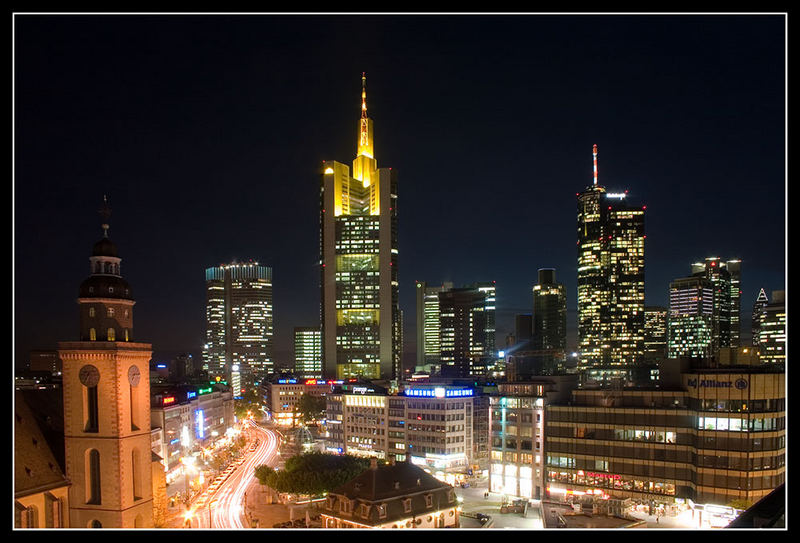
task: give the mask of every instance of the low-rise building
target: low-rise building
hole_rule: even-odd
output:
[[[473,401],[475,393],[474,388],[458,385],[414,383],[395,395],[376,385],[362,384],[339,387],[327,397],[326,422],[326,451],[383,459],[408,460],[414,464],[419,465],[442,480],[453,484],[462,481],[474,467],[474,420]]]
[[[304,393],[315,396],[324,396],[331,392],[335,386],[343,385],[344,381],[340,380],[304,379],[289,375],[277,375],[263,381],[259,384],[259,389],[269,415],[274,422],[280,426],[293,426],[300,421],[295,407]]]
[[[643,503],[674,504],[676,499],[701,503],[726,504],[736,501],[755,502],[785,481],[785,374],[774,367],[762,366],[705,367],[699,363],[672,359],[661,364],[659,385],[647,387],[604,387],[575,389],[569,401],[545,407],[546,495],[555,498],[588,493],[632,498]]]
[[[490,397],[490,454],[489,491],[512,497],[532,499],[541,499],[545,489],[544,463],[545,407],[551,403],[566,400],[577,383],[578,375],[543,376],[519,382],[499,383],[497,394]]]
[[[51,449],[33,412],[27,404],[21,392],[16,392],[14,408],[15,422],[14,445],[14,500],[15,528],[62,528],[69,527],[69,504],[68,491],[71,484],[64,474],[64,469]],[[63,453],[62,449],[60,456],[63,461]]]
[[[321,516],[322,528],[382,528],[386,529],[413,528],[429,529],[434,528],[459,528],[458,501],[453,487],[438,480],[410,462],[391,462],[387,465],[378,465],[377,459],[372,459],[370,468],[355,478],[329,493],[322,507]]]
[[[206,447],[221,437],[235,424],[234,405],[231,391],[223,385],[208,385],[206,386],[179,386],[153,387],[151,397],[151,428],[161,428],[161,449],[151,442],[151,449],[161,457],[167,473],[167,482],[171,483],[178,473],[182,464],[180,459],[191,451]]]

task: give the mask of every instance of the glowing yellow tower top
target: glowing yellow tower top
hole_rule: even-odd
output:
[[[375,170],[377,170],[377,162],[374,156],[373,143],[373,129],[372,120],[367,116],[366,93],[366,80],[365,73],[362,72],[362,92],[361,117],[359,121],[359,136],[357,148],[357,155],[353,163],[353,178],[362,182],[364,189],[371,186],[373,179]],[[371,214],[377,214],[377,210],[372,210]]]

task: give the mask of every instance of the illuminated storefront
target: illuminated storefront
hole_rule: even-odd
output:
[[[155,391],[151,400],[151,428],[162,428],[162,440],[163,459],[167,473],[167,482],[171,483],[180,471],[180,460],[189,450],[195,450],[214,441],[234,425],[234,410],[232,394],[229,390],[222,390],[210,385],[205,387],[167,387]]]

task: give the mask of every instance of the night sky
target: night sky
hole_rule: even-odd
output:
[[[784,289],[786,244],[785,109],[785,21],[783,16],[333,16],[17,16],[15,20],[15,170],[13,202],[15,362],[25,363],[30,349],[55,349],[57,342],[78,339],[77,287],[88,276],[91,247],[102,235],[99,207],[107,194],[113,211],[109,233],[122,258],[122,271],[135,296],[134,340],[152,343],[156,360],[166,360],[181,350],[200,356],[205,332],[204,268],[250,258],[273,268],[276,360],[287,365],[293,359],[292,329],[319,323],[319,173],[323,159],[351,163],[355,155],[362,72],[366,72],[368,112],[374,122],[377,165],[398,170],[400,304],[404,314],[405,362],[413,364],[415,347],[415,280],[462,283],[497,281],[497,346],[501,346],[518,313],[530,313],[538,267],[554,267],[568,294],[568,348],[576,345],[576,194],[592,182],[592,144],[598,144],[599,179],[612,193],[628,189],[630,201],[646,205],[646,305],[668,305],[668,282],[690,274],[690,264],[711,255],[742,259],[742,330],[749,339],[750,313],[758,291]]]

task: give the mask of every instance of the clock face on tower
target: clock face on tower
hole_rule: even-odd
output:
[[[129,368],[128,373],[128,379],[131,386],[138,386],[141,377],[139,368],[134,365]]]
[[[80,382],[85,386],[90,387],[94,387],[98,385],[99,379],[99,371],[95,366],[91,365],[85,365],[80,369],[79,376]]]

